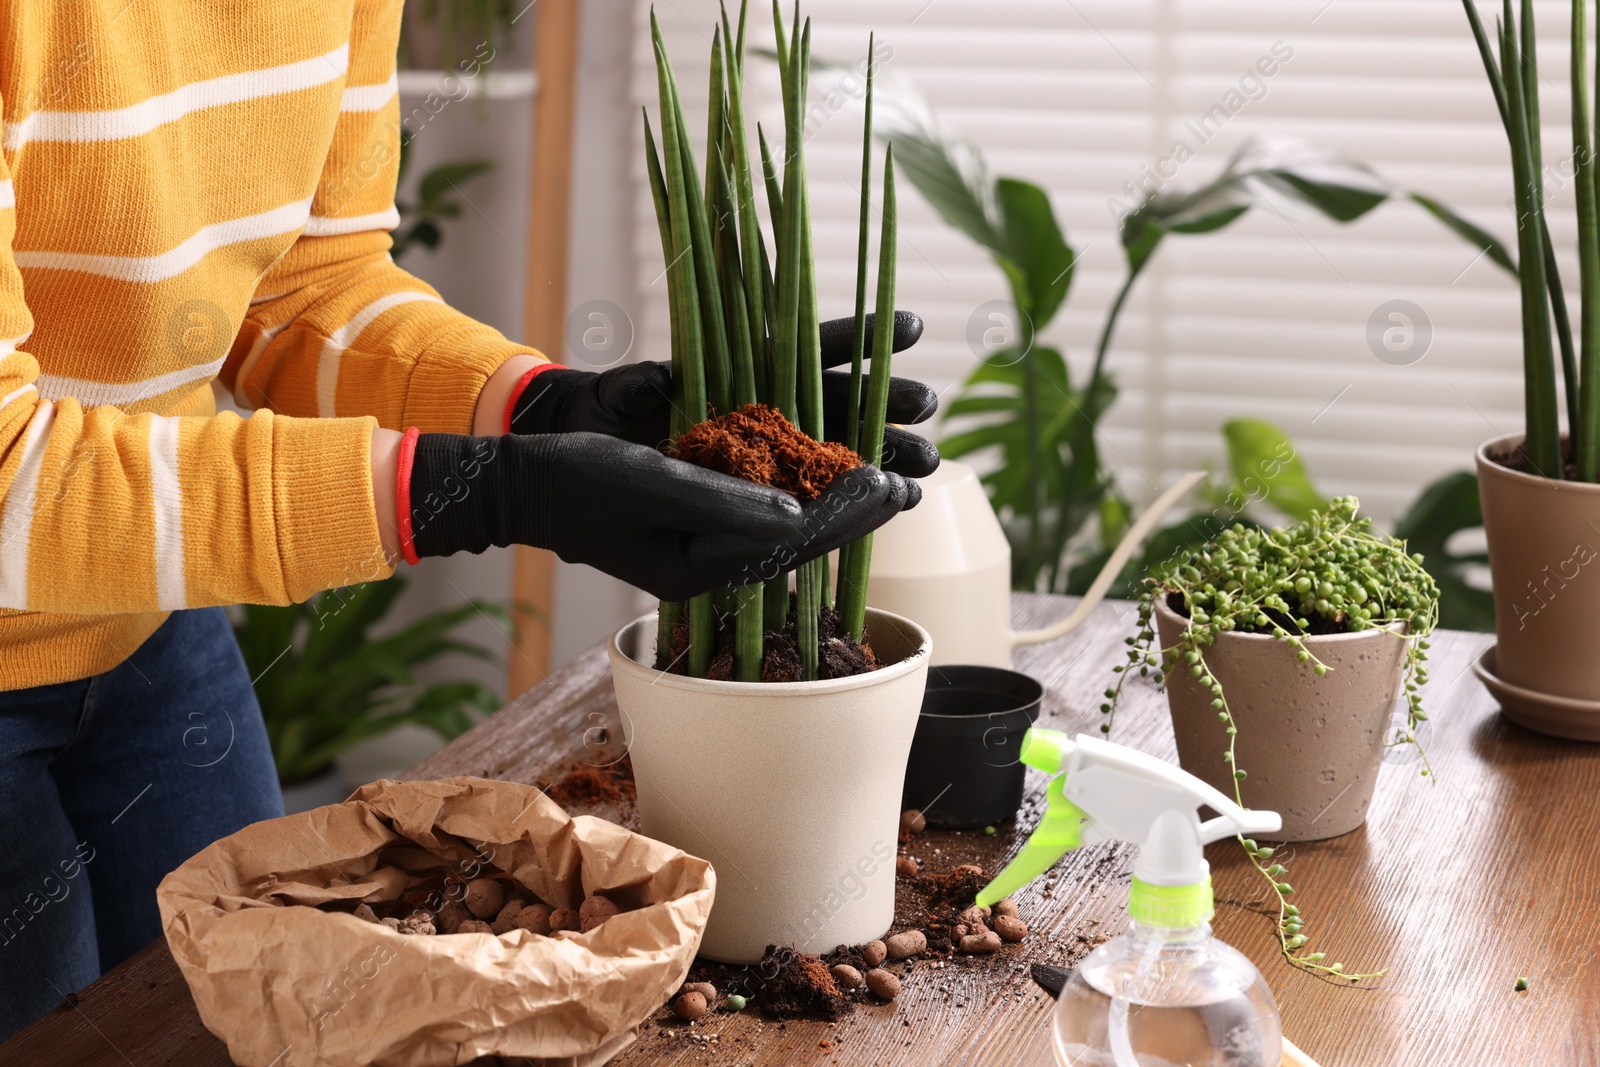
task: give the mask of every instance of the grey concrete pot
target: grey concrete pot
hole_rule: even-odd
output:
[[[1316,677],[1311,663],[1299,664],[1291,647],[1266,635],[1225,632],[1206,651],[1206,662],[1222,686],[1238,729],[1236,763],[1248,773],[1239,790],[1245,807],[1279,812],[1284,828],[1274,839],[1288,841],[1318,840],[1342,835],[1362,825],[1370,804],[1403,677],[1405,642],[1392,631],[1371,630],[1358,633],[1310,637],[1304,643],[1330,670]],[[1222,758],[1229,741],[1208,693],[1184,668],[1168,673],[1167,694],[1181,766],[1231,797],[1233,790],[1232,766]],[[1162,648],[1172,647],[1190,623],[1167,606],[1163,599],[1156,604],[1156,619]]]

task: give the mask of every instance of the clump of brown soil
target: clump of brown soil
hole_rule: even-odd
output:
[[[583,762],[571,765],[562,776],[553,782],[541,779],[536,785],[569,813],[593,813],[596,808],[617,814],[616,821],[628,827],[637,827],[637,792],[629,755],[624,754],[604,766]]]
[[[848,677],[873,671],[881,667],[869,644],[859,644],[841,629],[839,615],[833,608],[824,607],[819,611],[818,628],[819,659],[818,676],[822,679]],[[802,668],[798,650],[798,634],[793,595],[783,631],[767,631],[764,635],[763,682],[802,681]],[[719,618],[707,678],[724,681],[733,679],[733,620]],[[688,674],[688,657],[684,652],[690,640],[686,616],[672,632],[669,648],[669,673]]]
[[[814,500],[837,475],[864,464],[860,456],[840,443],[815,441],[793,425],[776,409],[758,402],[693,426],[668,446],[668,454],[689,463],[788,492],[802,500]]]
[[[833,1021],[849,1013],[854,1006],[838,986],[823,959],[780,946],[768,946],[756,971],[764,977],[770,974],[759,994],[758,1004],[767,1015],[779,1019],[809,1017]]]

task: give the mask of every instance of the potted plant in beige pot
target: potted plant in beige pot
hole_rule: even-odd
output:
[[[892,924],[901,789],[924,690],[932,640],[915,622],[865,606],[871,535],[841,548],[835,585],[826,554],[795,567],[781,552],[741,584],[671,603],[619,630],[609,647],[616,693],[636,780],[642,832],[711,861],[719,873],[719,889],[700,952],[711,959],[749,964],[775,944],[816,952],[881,937]],[[646,123],[646,161],[660,226],[672,307],[673,407],[671,454],[806,496],[797,456],[843,471],[882,461],[894,330],[868,328],[866,305],[870,176],[870,74],[850,400],[863,411],[859,425],[846,418],[845,441],[822,444],[822,368],[804,155],[809,23],[775,31],[786,118],[783,151],[775,166],[764,141],[766,204],[774,225],[771,255],[759,225],[743,111],[744,11],[735,34],[725,15],[712,40],[711,122],[704,183],[658,28],[652,25],[659,79],[661,151]],[[884,158],[875,323],[894,321],[895,208],[892,151]]]
[[[1107,734],[1129,678],[1136,675],[1164,683],[1182,767],[1249,808],[1278,811],[1284,823],[1276,841],[1318,840],[1348,833],[1363,824],[1386,748],[1418,743],[1428,636],[1438,620],[1438,588],[1418,557],[1359,515],[1355,498],[1339,498],[1291,526],[1269,530],[1252,524],[1227,527],[1205,544],[1183,549],[1147,580],[1139,604],[1139,627],[1101,707]],[[1284,867],[1269,846],[1241,840],[1253,866],[1274,887],[1280,905],[1276,934],[1290,964],[1354,980],[1373,976],[1326,963],[1321,952],[1302,953],[1308,937]],[[1421,774],[1432,775],[1424,754]]]
[[[1426,679],[1426,638],[1437,620],[1437,587],[1417,556],[1358,516],[1355,498],[1341,498],[1292,526],[1271,530],[1245,524],[1222,530],[1213,541],[1184,551],[1147,582],[1140,603],[1140,629],[1101,710],[1111,716],[1132,671],[1163,676],[1182,766],[1250,808],[1279,811],[1283,820],[1282,840],[1317,840],[1346,834],[1364,822],[1386,745],[1415,743],[1416,728],[1426,718],[1418,691]],[[1397,700],[1404,696],[1406,724],[1390,732]]]
[[[1582,306],[1575,335],[1544,214],[1538,91],[1552,76],[1538,67],[1532,9],[1524,3],[1520,25],[1509,4],[1497,26],[1499,40],[1491,42],[1471,0],[1462,0],[1510,143],[1517,215],[1523,334],[1525,432],[1494,438],[1478,448],[1476,466],[1494,590],[1497,642],[1474,666],[1512,720],[1542,732],[1581,740],[1600,740],[1600,592],[1600,568],[1591,566],[1600,552],[1600,220],[1589,87],[1586,3],[1572,5],[1571,36],[1574,46],[1570,80]],[[1564,386],[1564,405],[1558,400],[1557,367]]]

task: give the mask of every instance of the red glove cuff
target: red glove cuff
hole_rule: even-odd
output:
[[[416,565],[421,561],[415,550],[410,490],[410,484],[416,448],[420,430],[412,426],[404,434],[397,458],[396,491],[397,521],[402,554],[409,564]]]
[[[553,369],[566,369],[563,365],[552,362],[546,362],[532,368],[521,377],[515,386],[505,408],[503,420],[503,432],[507,434],[512,433],[512,417],[518,401],[529,384],[539,375]]]

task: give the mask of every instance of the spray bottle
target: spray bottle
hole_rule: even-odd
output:
[[[1035,728],[1023,737],[1021,761],[1051,775],[1045,815],[1018,855],[976,898],[978,906],[989,906],[1018,891],[1083,843],[1117,839],[1140,843],[1129,896],[1130,931],[1098,947],[1078,966],[1059,996],[1053,1024],[1056,1063],[1073,1067],[1278,1067],[1283,1041],[1277,1006],[1260,972],[1243,954],[1211,936],[1212,887],[1202,845],[1227,837],[1272,833],[1282,826],[1278,813],[1246,810],[1195,776],[1159,759],[1098,738]],[[1219,815],[1202,823],[1196,810],[1204,804]]]

